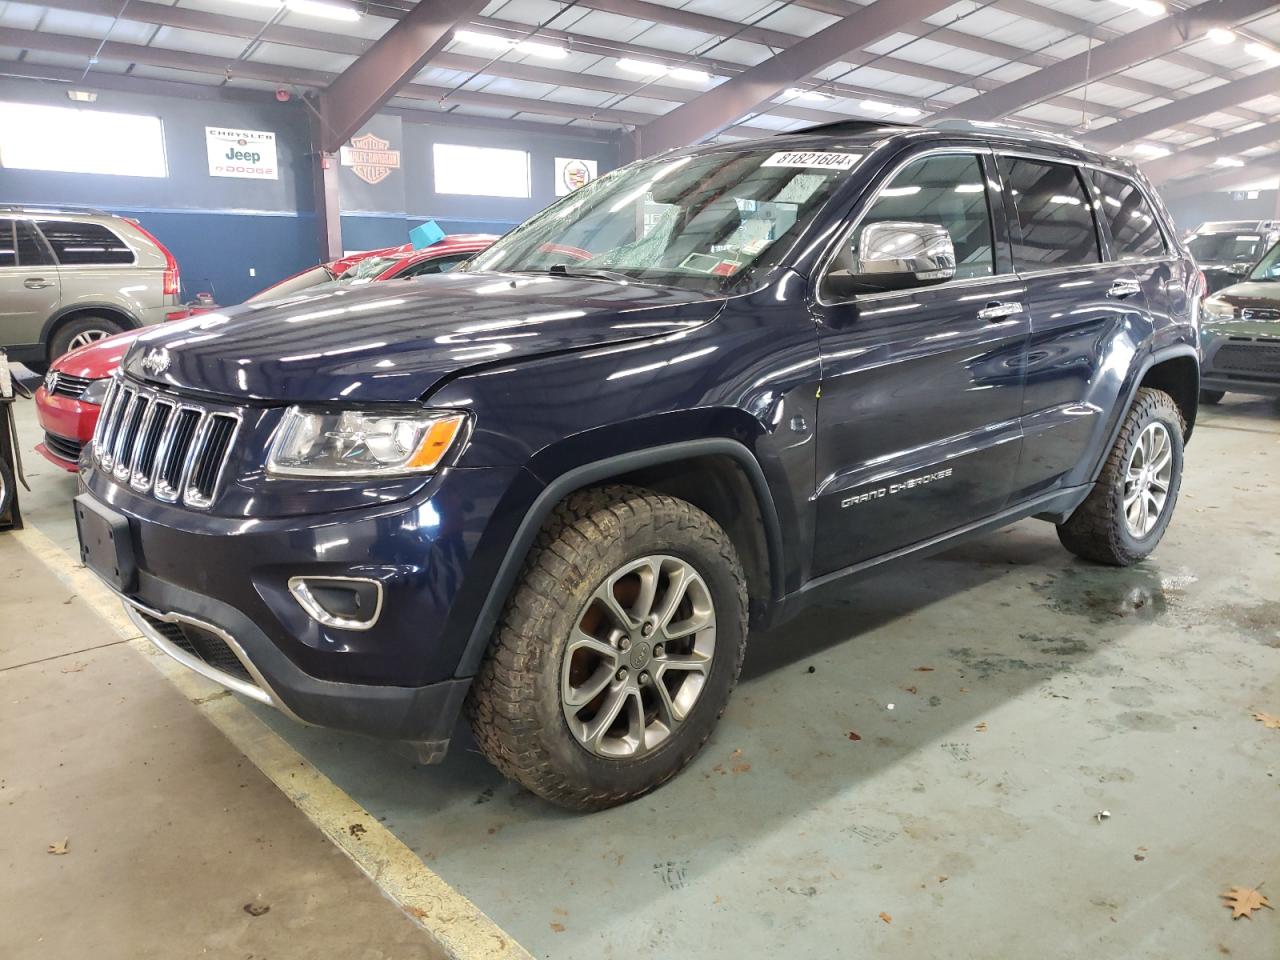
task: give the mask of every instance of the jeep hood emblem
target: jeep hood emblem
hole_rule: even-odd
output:
[[[170,365],[170,354],[166,348],[152,348],[143,357],[140,364],[144,371],[158,376],[166,371]]]

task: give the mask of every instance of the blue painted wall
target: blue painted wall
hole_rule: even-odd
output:
[[[219,99],[214,89],[191,87],[191,98],[97,88],[90,83],[76,86],[98,91],[97,102],[80,108],[159,116],[163,124],[169,174],[167,178],[62,174],[0,168],[0,203],[87,205],[135,218],[173,252],[181,268],[185,298],[209,290],[221,304],[232,304],[318,261],[306,108],[297,100],[279,104],[271,94],[240,93],[237,99]],[[514,133],[485,128],[404,122],[398,116],[378,115],[365,130],[387,140],[390,149],[401,150],[401,167],[375,185],[366,184],[345,167],[340,170],[344,248],[351,251],[404,244],[412,227],[433,218],[449,233],[502,233],[554,200],[554,156],[597,159],[601,173],[617,165],[617,145],[595,132],[573,135]],[[527,200],[437,195],[432,188],[431,143],[436,140],[482,146],[519,146],[530,151],[534,197]],[[210,177],[203,130],[206,125],[275,131],[280,175],[276,181]],[[0,77],[0,100],[70,107],[65,84]]]

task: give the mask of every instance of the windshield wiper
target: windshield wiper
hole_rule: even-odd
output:
[[[632,283],[637,282],[635,278],[624,273],[603,268],[589,267],[577,267],[571,268],[565,264],[555,264],[546,269],[548,273],[555,276],[608,280],[614,282]]]

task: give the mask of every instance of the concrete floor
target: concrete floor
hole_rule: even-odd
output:
[[[1059,547],[1051,526],[1031,521],[860,585],[838,607],[817,611],[771,635],[754,637],[741,683],[716,735],[690,769],[654,796],[589,819],[560,812],[505,783],[482,761],[461,731],[444,765],[420,769],[359,738],[300,728],[264,709],[262,718],[536,956],[578,958],[652,956],[953,957],[1280,957],[1280,910],[1233,922],[1217,895],[1232,885],[1280,888],[1280,734],[1251,719],[1252,709],[1280,714],[1280,498],[1274,485],[1280,463],[1280,413],[1272,402],[1233,397],[1205,411],[1188,454],[1184,494],[1170,532],[1152,560],[1127,571],[1098,568],[1076,560]],[[147,755],[175,771],[144,795],[186,803],[178,771],[188,769],[208,791],[242,782],[251,769],[207,769],[202,755],[226,744],[178,750],[157,739]],[[70,550],[75,538],[66,503],[74,483],[38,462],[29,469],[36,492],[25,499],[28,519]],[[107,805],[121,851],[134,845],[177,873],[207,852],[178,831],[158,850],[119,801]],[[266,857],[253,828],[224,834],[229,868],[251,872],[314,841],[276,835]],[[65,696],[56,712],[63,729],[149,725],[127,701],[111,709]],[[58,743],[30,724],[20,762],[5,763],[5,779],[43,777]],[[129,871],[83,896],[134,901],[163,896],[155,874]],[[270,957],[314,955],[317,939],[303,930]],[[68,806],[93,819],[99,794],[82,786]],[[60,882],[45,869],[21,881],[29,894]],[[70,642],[52,626],[40,635],[55,653]],[[66,935],[84,945],[97,940],[87,924]],[[176,930],[189,921],[185,898],[169,921]],[[272,809],[273,798],[255,796],[248,812]],[[0,598],[0,618],[13,617],[15,600]]]

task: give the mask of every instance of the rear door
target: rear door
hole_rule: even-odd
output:
[[[60,301],[58,272],[47,249],[25,219],[0,217],[0,346],[29,346],[39,344],[45,323],[56,311]]]
[[[1106,427],[1106,417],[1130,364],[1107,364],[1116,343],[1139,343],[1151,329],[1148,308],[1138,271],[1128,263],[1109,261],[1081,166],[1061,160],[1020,155],[997,158],[1007,206],[1012,207],[1014,264],[1027,287],[1032,316],[1023,401],[1023,450],[1015,484],[1015,498],[1023,500],[1086,481],[1093,465],[1085,462]]]
[[[988,185],[995,177],[990,155],[975,150],[934,150],[908,160],[891,173],[839,243],[855,245],[863,227],[881,221],[925,222],[946,227],[956,249],[957,271],[953,280],[938,284],[840,297],[832,284],[820,285],[816,301],[822,370],[816,450],[818,481],[814,571],[818,576],[917,545],[999,512],[1007,501],[1019,453],[1023,358],[1029,329],[1022,282],[1012,274],[1004,217]]]

